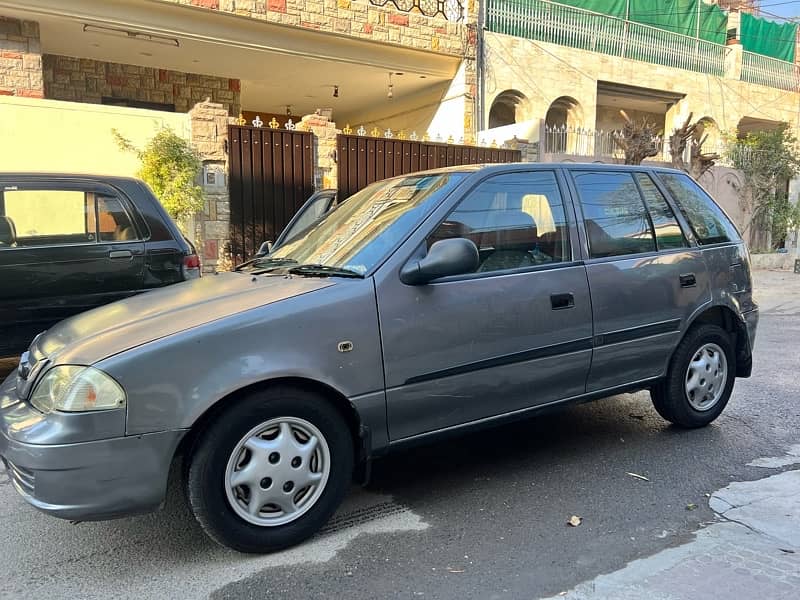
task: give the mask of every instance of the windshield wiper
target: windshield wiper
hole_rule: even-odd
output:
[[[288,264],[294,264],[298,263],[295,259],[287,258],[256,257],[245,262],[239,265],[235,268],[236,271],[240,271],[247,267],[254,269],[264,269],[257,271],[251,271],[255,274],[261,273],[280,266],[284,266]]]
[[[364,276],[356,271],[349,269],[318,264],[301,264],[303,265],[293,266],[286,271],[290,274],[292,274],[316,277],[322,277],[335,276],[355,278],[363,278]]]

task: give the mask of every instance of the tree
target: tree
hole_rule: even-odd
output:
[[[690,113],[683,125],[675,130],[670,137],[670,147],[672,166],[677,169],[687,171],[696,181],[721,158],[718,153],[702,153],[702,147],[707,140],[707,134],[700,137],[699,132],[701,121],[691,122],[694,113]],[[683,156],[688,144],[690,148],[690,163],[688,169]]]
[[[202,188],[195,183],[202,166],[201,157],[188,141],[177,135],[172,129],[164,127],[142,149],[138,149],[114,128],[112,132],[120,148],[136,154],[142,164],[136,175],[149,185],[170,216],[179,222],[204,208],[204,196]]]
[[[800,173],[800,156],[797,145],[798,141],[787,124],[783,123],[774,129],[750,132],[743,138],[738,138],[731,141],[728,148],[728,157],[732,165],[744,173],[746,184],[746,192],[744,209],[751,214],[750,224],[759,222],[772,234],[773,247],[782,244],[788,230],[800,227],[800,208],[788,201],[788,182]]]
[[[615,142],[624,152],[624,164],[629,165],[639,165],[644,159],[659,155],[659,133],[654,123],[644,116],[637,121],[632,120],[624,111],[620,110],[621,115],[625,121],[621,135],[613,138]]]

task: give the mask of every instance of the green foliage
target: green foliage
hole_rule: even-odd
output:
[[[747,207],[752,214],[752,222],[763,222],[771,231],[773,241],[777,244],[782,243],[788,230],[800,227],[800,207],[791,204],[787,195],[788,182],[800,173],[800,153],[798,153],[798,141],[787,124],[783,123],[778,128],[748,133],[744,138],[731,140],[728,149],[728,157],[732,165],[744,173],[748,189],[751,195],[751,206]]]
[[[202,162],[200,156],[189,143],[169,128],[162,128],[142,149],[138,149],[115,129],[111,131],[117,143],[122,150],[135,153],[142,163],[136,175],[149,185],[170,216],[178,221],[203,209],[204,203],[203,189],[194,182],[202,167]]]

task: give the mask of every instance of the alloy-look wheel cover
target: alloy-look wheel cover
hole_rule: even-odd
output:
[[[721,400],[727,382],[728,368],[726,355],[719,345],[712,343],[706,343],[695,352],[688,366],[685,379],[685,390],[688,402],[693,409],[702,412],[712,409]]]
[[[278,417],[262,423],[248,432],[235,447],[229,458],[224,477],[224,486],[229,503],[237,515],[246,521],[258,526],[269,527],[284,525],[296,520],[313,507],[323,493],[330,474],[331,464],[330,452],[327,442],[319,429],[304,419],[293,417]]]

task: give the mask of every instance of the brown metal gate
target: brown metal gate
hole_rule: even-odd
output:
[[[229,129],[230,177],[230,222],[231,252],[235,265],[252,257],[263,241],[274,241],[295,213],[313,192],[313,133],[230,125]]]
[[[407,140],[376,138],[354,135],[338,135],[337,140],[338,166],[338,189],[340,198],[345,198],[375,181],[394,176],[434,168],[469,164],[517,162],[521,160],[521,152],[517,150],[457,145]]]

